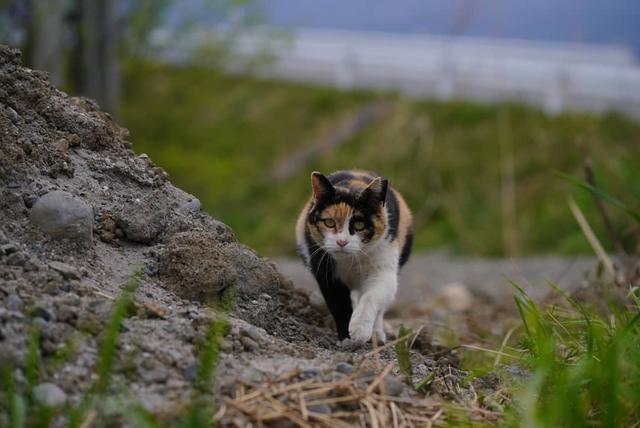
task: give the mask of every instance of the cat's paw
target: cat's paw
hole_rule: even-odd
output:
[[[349,338],[344,338],[346,339],[339,340],[336,345],[339,349],[343,351],[352,352],[358,350],[361,346],[361,344],[357,343],[351,339]]]
[[[376,335],[377,342],[379,345],[384,344],[386,343],[387,337],[385,332],[381,329],[376,329],[375,333]]]
[[[349,325],[349,333],[351,340],[357,343],[363,344],[367,342],[371,339],[373,332],[373,320],[361,319],[353,317]]]

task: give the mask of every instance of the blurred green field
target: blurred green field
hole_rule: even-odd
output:
[[[135,151],[147,154],[170,173],[173,183],[198,196],[208,212],[232,226],[240,240],[267,255],[292,255],[295,249],[293,230],[295,220],[308,195],[310,170],[328,172],[345,168],[373,169],[385,175],[406,197],[416,216],[416,248],[445,247],[456,253],[495,256],[547,253],[569,254],[590,252],[589,247],[572,217],[566,203],[567,193],[573,192],[600,237],[606,237],[588,194],[572,190],[572,186],[555,175],[559,171],[583,177],[581,156],[573,142],[580,137],[591,149],[599,184],[631,206],[638,206],[640,195],[640,125],[618,115],[563,114],[553,118],[536,109],[515,105],[482,106],[468,103],[410,100],[397,94],[360,91],[343,92],[329,88],[221,74],[207,68],[171,66],[137,62],[126,65],[124,73],[125,93],[119,119],[130,129]],[[389,110],[385,117],[345,141],[341,145],[318,156],[287,179],[279,182],[270,177],[275,164],[320,139],[329,137],[339,125],[367,105],[377,102],[388,102]],[[615,224],[621,224],[621,214],[611,211]]]

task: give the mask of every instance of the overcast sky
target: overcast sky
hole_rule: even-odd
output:
[[[271,22],[282,26],[327,28],[374,31],[413,32],[452,35],[459,35],[599,43],[610,43],[628,45],[640,53],[640,0],[262,0]]]

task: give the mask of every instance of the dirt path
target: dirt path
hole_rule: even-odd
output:
[[[549,282],[564,290],[579,286],[586,272],[595,268],[596,261],[593,257],[583,256],[567,257],[545,256],[515,259],[498,259],[457,257],[449,255],[445,252],[436,251],[414,255],[401,272],[399,291],[396,302],[392,309],[393,313],[405,316],[420,316],[443,303],[446,310],[449,306],[441,300],[453,288],[466,290],[470,295],[501,306],[512,302],[514,287],[510,284],[511,280],[523,288],[533,299],[541,299],[550,291]],[[292,280],[296,287],[304,290],[311,294],[313,301],[321,303],[321,297],[317,291],[317,286],[312,276],[297,259],[275,259],[275,263],[282,274]]]

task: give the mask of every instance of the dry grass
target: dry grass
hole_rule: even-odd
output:
[[[301,371],[294,371],[273,380],[257,385],[239,382],[232,396],[224,399],[214,419],[219,425],[236,427],[257,426],[269,426],[286,421],[300,427],[420,427],[443,426],[454,413],[457,419],[462,413],[466,419],[491,424],[499,421],[501,414],[481,408],[476,401],[462,404],[442,401],[414,392],[393,396],[386,393],[384,379],[395,367],[396,363],[390,363],[375,375],[364,380],[362,366],[350,375],[328,381],[319,378],[301,379]],[[326,406],[321,405],[331,405],[331,413]]]

